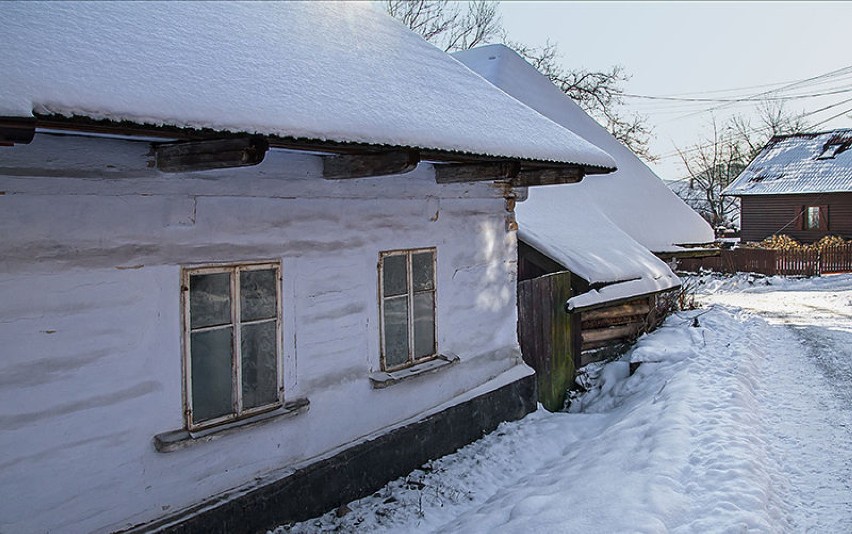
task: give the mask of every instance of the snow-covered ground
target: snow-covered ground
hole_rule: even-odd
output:
[[[703,308],[671,316],[657,332],[643,337],[624,359],[591,370],[597,386],[573,405],[570,413],[547,413],[541,409],[520,421],[503,425],[495,432],[449,456],[441,458],[345,508],[299,524],[281,527],[275,532],[360,531],[413,532],[791,532],[847,533],[852,531],[852,274],[809,280],[744,277],[695,279]],[[628,361],[644,363],[629,377]]]

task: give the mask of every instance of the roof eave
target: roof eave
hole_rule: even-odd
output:
[[[569,177],[562,181],[542,183],[527,183],[522,180],[514,180],[516,186],[545,185],[552,183],[567,183],[580,181],[584,175],[607,174],[617,169],[575,162],[564,162],[518,158],[400,145],[385,145],[254,134],[249,132],[216,130],[207,128],[199,129],[165,125],[161,126],[105,119],[94,119],[80,116],[44,115],[37,114],[33,117],[0,117],[0,145],[27,144],[31,142],[36,131],[63,131],[86,134],[97,134],[151,140],[161,139],[165,142],[206,140],[251,137],[264,138],[270,148],[275,148],[349,156],[372,155],[401,150],[416,151],[420,161],[439,163],[471,165],[504,163],[511,162],[522,172],[541,172],[551,170],[570,170]]]

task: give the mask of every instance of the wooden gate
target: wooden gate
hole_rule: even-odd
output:
[[[571,272],[561,272],[519,282],[518,288],[519,325],[518,332],[524,361],[536,371],[539,400],[548,411],[556,411],[563,407],[566,392],[573,382],[575,373],[575,358],[580,354],[579,345],[580,341],[578,320],[564,310],[565,302],[571,297]]]

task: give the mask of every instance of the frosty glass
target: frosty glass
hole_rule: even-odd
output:
[[[276,352],[277,354],[276,333],[276,325],[275,321],[241,326],[241,361],[243,408],[249,409],[277,402],[278,400]]]
[[[190,280],[190,316],[191,328],[197,328],[221,325],[231,323],[230,282],[230,273],[217,273],[215,274],[207,274],[191,275]]]
[[[386,299],[384,303],[384,330],[385,352],[385,361],[388,368],[398,366],[407,362],[409,342],[408,337],[408,300],[406,296]]]
[[[385,297],[397,295],[402,295],[407,293],[407,280],[406,255],[394,255],[383,257],[383,294]]]
[[[276,317],[276,302],[277,298],[275,269],[262,270],[240,271],[240,293],[241,321],[249,321]]]
[[[191,366],[193,422],[196,423],[218,417],[232,412],[232,327],[191,334]]]
[[[414,295],[414,358],[421,358],[435,354],[435,333],[434,310],[434,293],[429,292]]]
[[[413,285],[415,291],[430,290],[434,289],[434,271],[433,252],[425,252],[423,253],[417,253],[412,255],[412,267]]]

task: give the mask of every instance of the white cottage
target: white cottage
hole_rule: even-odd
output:
[[[610,156],[521,104],[368,5],[320,3],[19,3],[4,4],[0,38],[0,323],[0,532],[102,532],[128,530],[251,532],[321,513],[482,435],[500,423],[536,409],[531,369],[522,362],[516,332],[516,237],[513,207],[516,189],[541,183],[565,183],[615,168]]]

